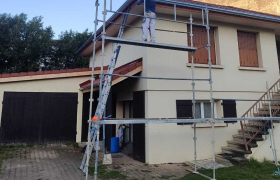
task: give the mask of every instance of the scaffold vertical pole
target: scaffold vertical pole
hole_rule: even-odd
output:
[[[96,41],[97,34],[96,36],[97,31],[98,21],[98,14],[99,0],[96,0],[95,3],[96,11],[95,15],[95,19],[94,24],[95,22],[94,33],[94,37],[93,42],[94,40],[93,51],[92,69],[91,79],[91,83],[90,100],[89,98],[90,104],[89,112],[88,129],[88,141],[86,150],[87,154],[86,165],[86,180],[88,180],[88,171],[89,163],[91,139],[91,135],[92,121],[91,122],[92,113],[93,95],[93,83],[95,79],[94,74],[94,70],[96,58],[96,45],[97,39]],[[81,166],[80,168],[82,168]]]
[[[192,105],[192,113],[195,120],[196,117],[196,111],[195,107],[196,103],[195,96],[195,89],[194,72],[194,52],[191,52],[191,59],[192,79],[192,92],[193,96]],[[194,138],[193,136],[194,144],[194,157],[195,165],[195,169],[194,173],[197,173],[197,144],[196,127],[196,123],[194,123]],[[191,47],[193,47],[193,17],[191,12],[190,17],[190,35],[191,43]]]
[[[270,119],[271,127],[271,133],[270,135],[271,147],[273,154],[276,167],[277,165],[278,171],[279,172],[280,172],[279,167],[277,155],[277,152],[275,144],[274,129],[273,121],[271,120]],[[268,95],[269,107],[270,117],[272,117],[271,99],[270,92],[268,84],[268,82],[266,82],[267,94]]]
[[[175,3],[174,6],[174,20],[177,21],[177,8]]]
[[[98,109],[98,121],[102,120],[101,119],[102,114],[101,109],[102,105],[102,86],[104,73],[103,70],[105,54],[105,44],[106,26],[106,19],[107,11],[106,7],[107,3],[107,0],[104,0],[103,20],[103,26],[102,37],[102,41],[101,64],[100,80],[99,91],[99,97],[98,101],[101,102],[101,103],[97,103],[101,106],[97,107]],[[99,139],[100,129],[100,125],[98,125],[97,130],[96,144],[95,165],[94,180],[97,180],[98,176],[97,171],[98,173],[98,164],[99,146]]]
[[[144,0],[144,16],[146,19],[146,0]]]
[[[207,37],[207,42],[208,42],[207,46],[209,65],[209,78],[210,92],[211,110],[211,118],[212,136],[212,146],[213,170],[213,179],[211,180],[215,180],[216,179],[215,170],[216,172],[215,163],[215,135],[214,118],[214,106],[213,91],[213,87],[212,72],[212,68],[211,51],[210,33],[209,16],[209,11],[207,7],[205,10],[206,17],[206,21]]]

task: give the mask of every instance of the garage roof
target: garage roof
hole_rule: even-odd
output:
[[[132,61],[119,67],[114,70],[114,74],[126,75],[130,75],[131,76],[136,74],[142,71],[142,58],[141,58],[134,61]],[[85,92],[90,91],[91,85],[91,79],[80,84],[80,90],[85,91]],[[116,76],[112,76],[112,85],[114,85],[128,78],[126,77]],[[100,78],[98,77],[97,76],[94,82],[94,90],[98,90],[99,89],[98,87],[100,83]],[[104,80],[103,81],[104,83]]]
[[[75,69],[66,69],[56,70],[46,71],[28,72],[14,73],[4,74],[0,74],[0,83],[16,82],[23,81],[39,80],[48,79],[64,78],[75,77],[86,76],[90,76],[92,72],[92,68],[77,68]],[[100,74],[100,67],[96,67],[94,73],[96,74]],[[108,68],[108,66],[106,66],[104,67],[105,73]]]

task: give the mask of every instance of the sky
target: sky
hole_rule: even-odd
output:
[[[90,31],[94,31],[95,7],[95,0],[0,0],[0,14],[4,13],[8,13],[12,15],[23,13],[27,14],[29,20],[36,16],[43,16],[44,27],[48,26],[52,26],[52,28],[55,33],[55,40],[62,31],[73,29],[74,31],[83,32],[87,27]],[[126,0],[113,0],[113,10],[117,10]],[[103,19],[102,13],[104,0],[100,0],[99,12],[98,19]],[[113,14],[108,12],[107,19]],[[109,0],[107,0],[108,8],[109,10]]]

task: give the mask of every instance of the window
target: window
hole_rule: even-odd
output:
[[[211,103],[209,102],[197,102],[196,105],[195,111],[196,111],[195,115],[197,119],[200,118],[211,118]],[[214,105],[214,117],[216,117],[215,109],[216,109]]]
[[[238,31],[238,40],[239,52],[240,62],[240,66],[247,67],[259,67],[257,51],[256,33],[254,33]]]
[[[208,42],[207,37],[207,31],[205,27],[203,27],[193,26],[193,42],[194,47],[201,47],[206,46]],[[209,59],[208,56],[208,52],[206,48],[203,48],[195,52],[194,57],[194,63],[201,64],[208,64]],[[216,29],[212,28],[210,30],[210,34],[211,52],[211,60],[213,65],[216,65],[216,58],[215,39],[215,30]],[[191,39],[189,35],[188,38],[188,46],[191,46]],[[189,63],[191,63],[192,62],[191,57],[191,53],[189,53]],[[188,32],[190,32],[190,28],[188,25]]]
[[[192,107],[192,100],[178,100],[176,101],[177,117],[180,118],[193,118]],[[195,109],[195,113],[196,119],[203,118],[211,118],[211,103],[208,101],[202,101],[200,102],[196,102]],[[218,117],[216,115],[216,104],[214,104],[214,117]],[[193,123],[178,123],[178,125],[191,124]]]

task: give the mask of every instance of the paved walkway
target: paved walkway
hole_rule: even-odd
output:
[[[2,165],[2,170],[1,179],[6,180],[81,180],[85,179],[83,173],[78,169],[83,155],[80,151],[80,149],[70,148],[63,145],[47,145],[49,146],[28,147],[22,148],[13,152],[13,157],[4,161]],[[136,179],[140,180],[145,179],[145,180],[168,179],[178,179],[187,173],[186,168],[184,164],[149,165],[138,162],[120,153],[120,154],[113,154],[113,165],[103,166],[103,170],[105,168],[107,173],[114,171],[120,172],[118,174],[125,175],[120,178],[114,178],[117,179]],[[105,175],[102,179],[113,179],[109,175]],[[92,158],[90,165],[92,166],[94,162],[94,158]],[[101,164],[102,156],[101,154],[99,160]],[[89,178],[93,180],[93,177]]]

